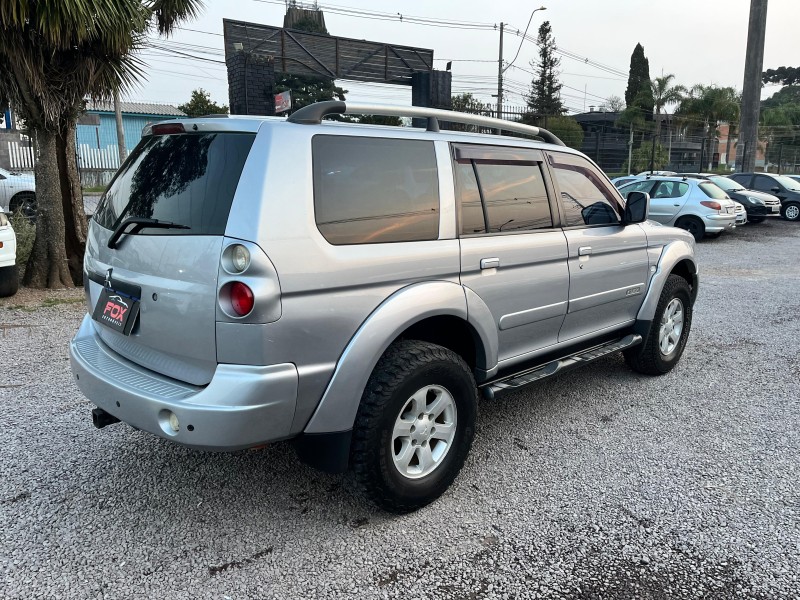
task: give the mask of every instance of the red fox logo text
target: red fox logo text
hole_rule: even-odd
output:
[[[120,296],[115,296],[113,300],[109,300],[106,305],[103,312],[103,316],[110,318],[116,321],[122,321],[124,316],[128,309],[127,304],[121,300]]]
[[[114,320],[121,321],[124,315],[127,311],[127,308],[124,308],[110,301],[106,305],[104,311],[104,315],[107,315]]]

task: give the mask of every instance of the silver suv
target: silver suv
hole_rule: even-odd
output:
[[[594,163],[545,130],[484,117],[420,108],[325,102],[298,110],[289,118],[208,117],[152,124],[104,194],[91,224],[84,267],[88,312],[70,346],[72,371],[81,390],[97,407],[92,414],[98,428],[120,420],[134,427],[194,448],[229,451],[292,439],[302,460],[331,473],[351,468],[362,490],[384,509],[397,512],[413,510],[436,499],[458,475],[472,443],[479,394],[490,397],[620,350],[635,371],[664,374],[678,362],[688,338],[699,280],[692,238],[687,232],[646,222],[649,197],[639,192],[624,200]],[[323,116],[348,113],[427,117],[428,130],[323,122]],[[538,136],[547,142],[438,130],[439,119]]]

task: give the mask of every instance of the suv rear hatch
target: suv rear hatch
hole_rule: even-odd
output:
[[[89,309],[91,315],[105,288],[104,303],[112,295],[126,306],[138,304],[139,313],[127,334],[108,325],[96,313],[94,326],[102,340],[119,354],[146,368],[195,385],[204,385],[210,381],[216,368],[215,322],[218,272],[223,239],[234,195],[256,132],[216,131],[204,126],[199,131],[185,132],[182,124],[153,125],[151,134],[145,136],[119,171],[101,200],[91,224],[85,262]]]

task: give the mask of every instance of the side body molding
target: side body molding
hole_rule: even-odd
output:
[[[649,322],[654,318],[659,298],[668,277],[676,265],[686,259],[689,264],[689,269],[693,279],[693,296],[692,301],[694,301],[698,291],[699,275],[692,246],[688,242],[681,240],[676,240],[665,245],[661,252],[656,271],[651,278],[648,290],[637,316],[637,322]]]
[[[352,428],[364,388],[378,360],[392,342],[408,327],[429,317],[446,315],[468,320],[467,303],[464,288],[457,283],[445,281],[432,281],[415,283],[399,290],[380,304],[364,322],[350,341],[342,354],[329,384],[317,408],[305,429],[305,433],[324,433],[348,430]],[[476,330],[485,349],[493,346],[480,330]],[[497,343],[495,339],[494,345],[495,359]]]

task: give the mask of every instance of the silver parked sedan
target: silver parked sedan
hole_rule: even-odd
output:
[[[649,215],[651,219],[666,225],[675,226],[687,230],[699,241],[706,235],[715,237],[724,231],[735,228],[736,218],[736,203],[728,197],[724,191],[710,181],[677,177],[666,177],[654,176],[641,178],[620,187],[619,191],[625,198],[630,192],[637,191],[649,193],[651,198]]]

